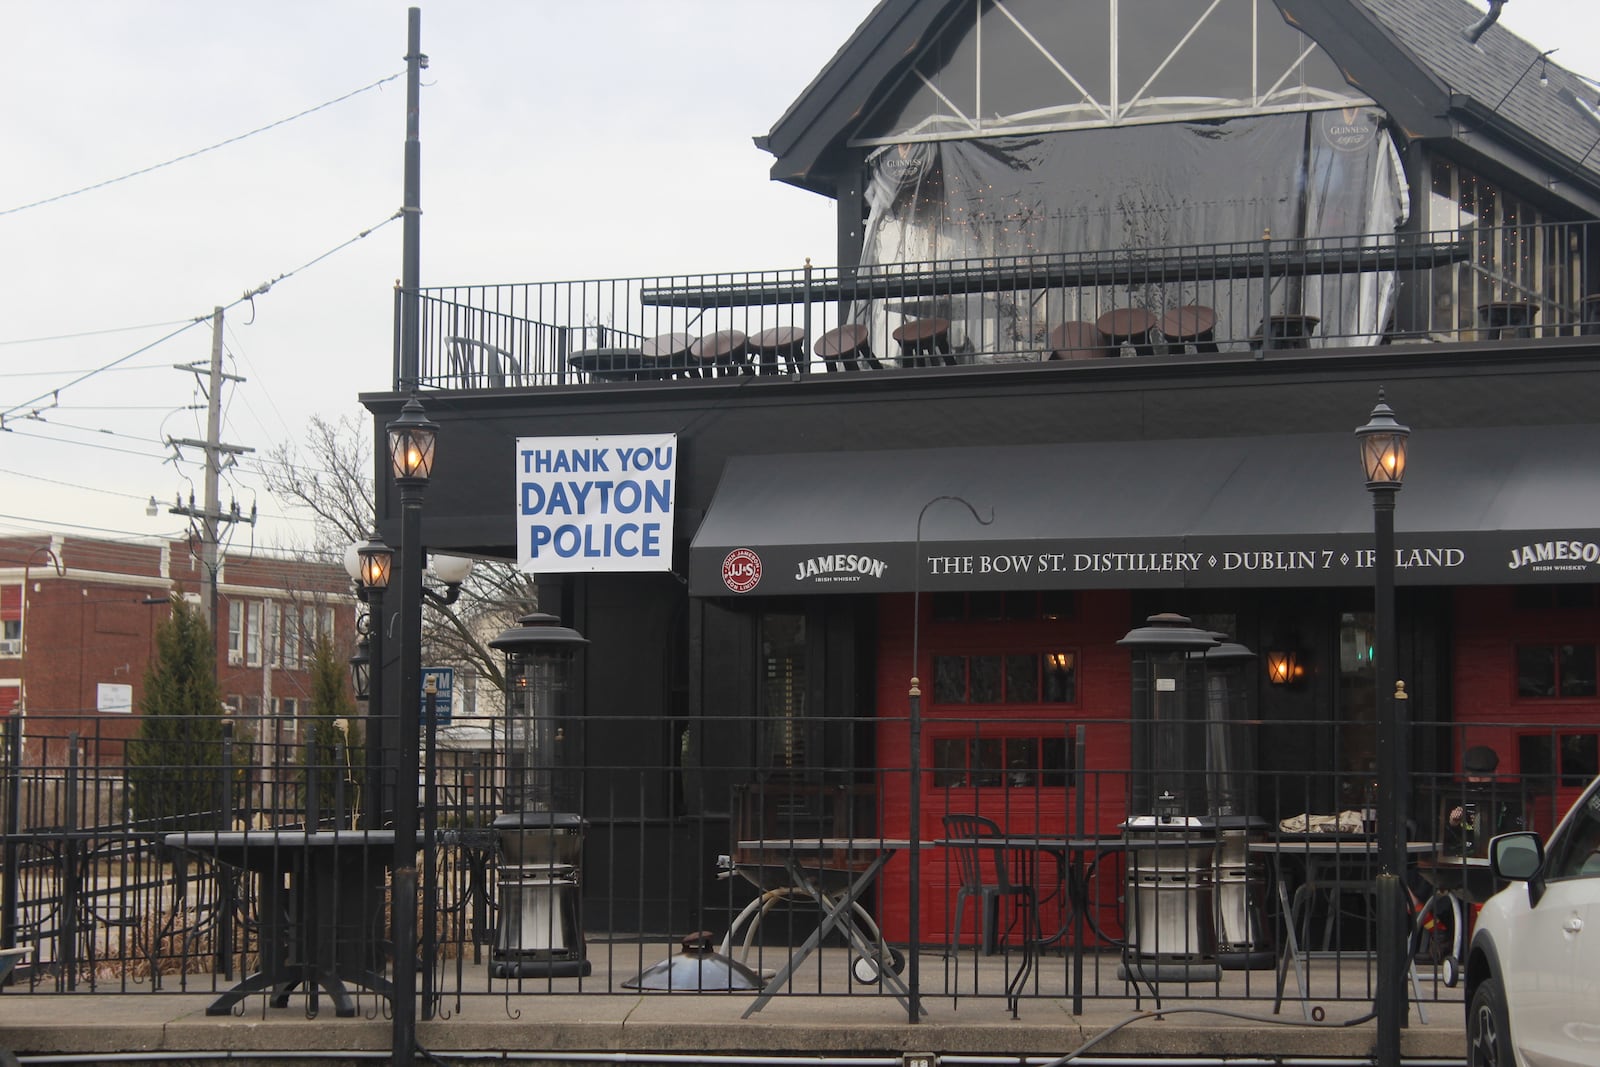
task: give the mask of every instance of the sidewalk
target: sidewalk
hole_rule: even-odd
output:
[[[1291,976],[1282,1013],[1272,1014],[1272,971],[1252,972],[1249,979],[1266,994],[1250,1000],[1163,996],[1160,1017],[1151,998],[1113,997],[1115,960],[1100,959],[1101,995],[1085,1001],[1083,1015],[1073,1016],[1071,999],[1045,996],[1025,998],[1013,1020],[1002,997],[989,995],[988,973],[979,977],[980,996],[923,995],[926,1019],[913,1026],[899,1001],[874,989],[845,996],[810,995],[819,987],[796,981],[806,993],[780,993],[758,1014],[743,1020],[750,994],[576,992],[574,981],[526,983],[520,992],[470,966],[463,969],[462,995],[446,995],[439,1018],[417,1023],[418,1043],[430,1053],[508,1053],[520,1058],[547,1051],[553,1064],[568,1054],[672,1054],[893,1058],[907,1051],[974,1056],[1060,1056],[1103,1036],[1088,1054],[1152,1057],[1312,1056],[1360,1062],[1371,1057],[1375,1024],[1344,1025],[1367,1013],[1371,1004],[1357,1000],[1363,975],[1336,975],[1344,1000],[1312,1001],[1327,1013],[1320,1026],[1305,1022]],[[284,1009],[267,1008],[263,996],[249,998],[243,1016],[207,1017],[211,993],[54,994],[7,991],[0,999],[0,1048],[12,1049],[25,1064],[31,1055],[86,1055],[109,1060],[116,1053],[157,1054],[164,1063],[224,1052],[232,1062],[250,1062],[250,1053],[275,1053],[273,1064],[298,1062],[281,1054],[306,1054],[306,1062],[381,1062],[391,1042],[385,1002],[367,993],[358,997],[359,1016],[339,1019],[325,996],[316,1018],[307,1018],[308,999],[297,992]],[[1466,1050],[1459,992],[1424,982],[1424,995],[1452,998],[1425,1001],[1426,1024],[1414,1009],[1401,1043],[1405,1059],[1463,1062]],[[922,959],[923,987],[944,983],[944,959],[934,954]],[[842,972],[846,963],[840,950],[825,950],[822,973]],[[1241,995],[1244,976],[1231,972],[1221,986],[1225,998]],[[605,990],[603,980],[583,988]]]

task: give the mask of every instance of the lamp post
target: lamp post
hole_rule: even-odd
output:
[[[1377,954],[1378,971],[1375,986],[1377,1029],[1376,1051],[1378,1067],[1399,1067],[1400,1035],[1409,1007],[1404,990],[1407,943],[1402,879],[1405,856],[1405,780],[1407,727],[1403,684],[1396,677],[1397,662],[1394,593],[1395,564],[1394,527],[1395,500],[1404,476],[1409,429],[1396,420],[1381,391],[1368,422],[1356,430],[1362,466],[1374,508],[1374,673],[1377,725],[1376,750],[1379,791],[1378,801]]]
[[[393,550],[374,534],[364,543],[351,545],[345,556],[345,568],[354,581],[367,608],[358,621],[359,641],[356,654],[351,658],[352,683],[358,699],[366,702],[361,809],[363,829],[378,829],[383,823],[382,782],[384,743],[382,686],[383,664],[383,594],[391,579]]]
[[[920,917],[921,776],[922,772],[921,753],[922,734],[921,697],[918,661],[920,628],[920,589],[922,524],[929,508],[942,501],[952,501],[963,505],[980,525],[991,525],[994,520],[992,508],[988,520],[979,516],[975,507],[963,497],[952,495],[939,495],[928,500],[919,511],[915,534],[913,561],[913,617],[912,672],[908,688],[910,822],[908,840],[909,881],[908,897],[911,938],[909,957],[909,986],[908,1011],[910,1023],[919,1023],[923,1013],[920,1003],[919,929]]]
[[[400,492],[401,524],[399,591],[400,641],[399,697],[394,706],[396,783],[393,820],[394,838],[391,919],[394,960],[393,993],[393,1055],[395,1063],[407,1067],[414,1062],[417,995],[417,891],[418,801],[416,781],[420,715],[421,665],[421,629],[424,557],[421,528],[423,495],[434,464],[437,425],[428,420],[419,401],[413,396],[387,428],[392,475]]]

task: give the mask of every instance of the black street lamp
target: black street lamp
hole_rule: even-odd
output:
[[[1406,749],[1408,728],[1404,684],[1398,680],[1396,643],[1394,509],[1405,471],[1409,428],[1397,422],[1380,389],[1378,401],[1367,423],[1356,430],[1363,470],[1374,507],[1374,673],[1377,723],[1376,750],[1378,786],[1377,968],[1375,991],[1377,1026],[1376,1060],[1380,1067],[1398,1067],[1400,1060],[1400,1033],[1409,1010],[1405,989],[1407,939],[1404,901]]]
[[[399,697],[395,704],[395,750],[394,847],[392,883],[391,932],[394,947],[393,1006],[393,1050],[398,1062],[411,1063],[415,1047],[418,953],[417,910],[418,899],[417,862],[419,805],[417,789],[421,688],[421,643],[424,558],[421,524],[424,492],[433,467],[438,426],[427,419],[421,403],[413,396],[403,407],[401,415],[386,426],[392,473],[400,493],[401,521],[399,590],[400,642]]]
[[[391,579],[393,551],[374,534],[365,543],[352,545],[346,552],[345,567],[367,608],[358,621],[359,641],[356,654],[351,660],[352,683],[358,699],[366,702],[363,769],[364,775],[361,811],[362,829],[377,829],[383,824],[382,781],[384,744],[382,684],[383,666],[383,594]]]

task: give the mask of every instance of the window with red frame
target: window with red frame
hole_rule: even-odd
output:
[[[1596,645],[1587,643],[1569,644],[1529,644],[1516,648],[1517,694],[1519,698],[1535,699],[1591,698],[1597,695]]]
[[[22,620],[22,585],[0,586],[0,655],[21,655]]]
[[[938,788],[961,788],[965,787],[1006,788],[1066,787],[1070,783],[1074,743],[1067,736],[1031,736],[936,737],[933,741],[932,767],[934,786]]]
[[[1068,650],[970,654],[946,653],[933,655],[933,703],[947,705],[1072,704],[1077,702],[1077,652]]]

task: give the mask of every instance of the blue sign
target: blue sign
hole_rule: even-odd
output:
[[[425,728],[427,724],[427,704],[429,680],[433,681],[436,688],[434,699],[435,725],[449,725],[451,721],[454,674],[454,667],[423,667],[422,672],[422,723]]]

